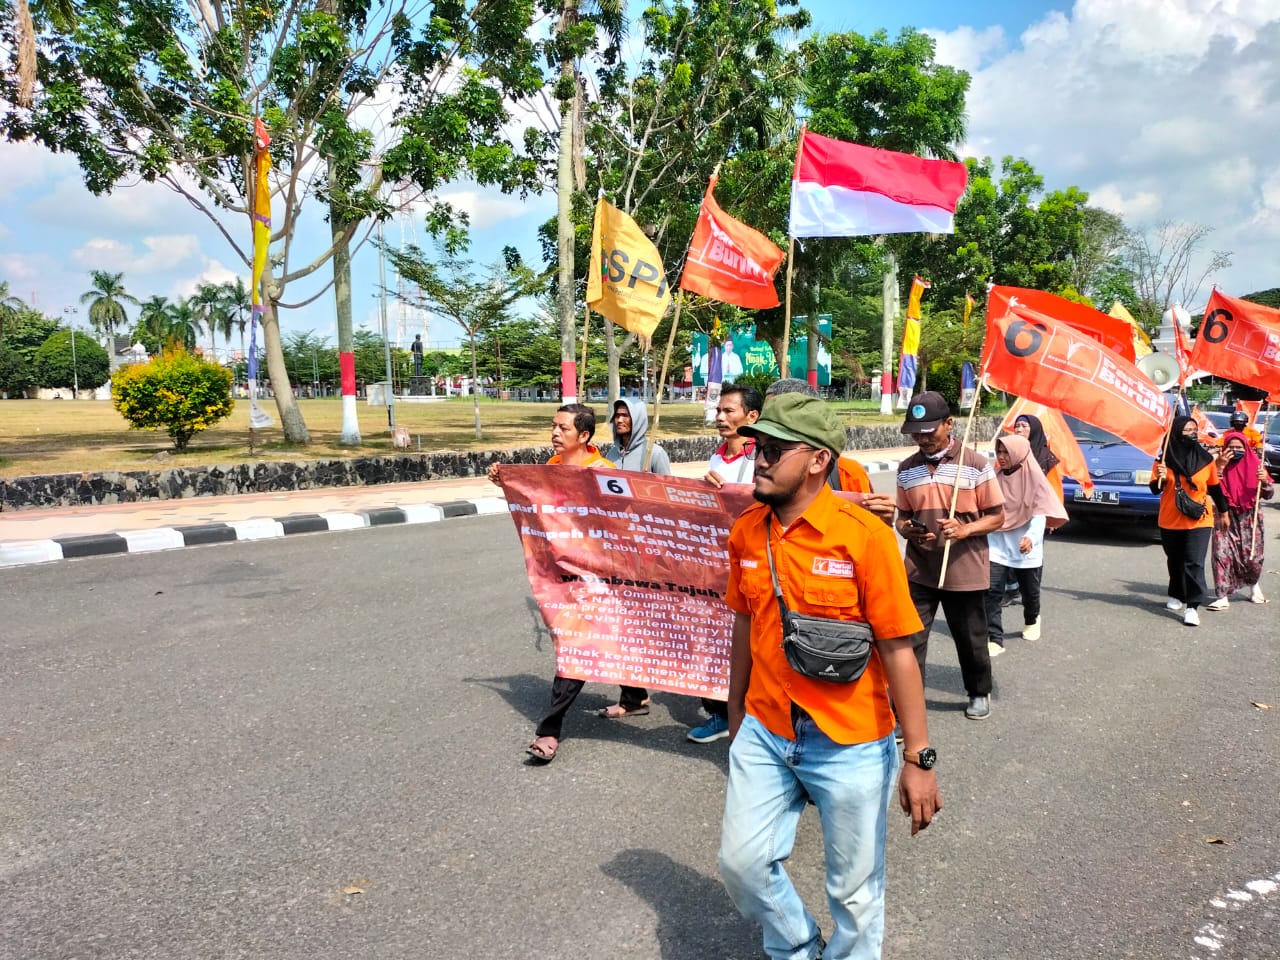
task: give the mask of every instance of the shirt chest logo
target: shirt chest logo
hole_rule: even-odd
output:
[[[743,558],[745,559],[740,559],[740,565],[744,568],[751,569],[755,569],[759,566],[757,561]]]
[[[844,578],[852,578],[854,571],[852,561],[832,558],[814,557],[812,564],[812,573],[824,576]]]

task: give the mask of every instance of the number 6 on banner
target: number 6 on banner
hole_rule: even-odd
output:
[[[629,484],[626,479],[617,477],[597,476],[597,483],[602,493],[611,495],[622,496],[632,498],[632,492]]]

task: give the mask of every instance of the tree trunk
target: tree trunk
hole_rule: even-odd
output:
[[[477,356],[475,333],[473,329],[469,334],[471,353],[472,388],[475,430],[476,440],[482,439],[482,431],[478,389]]]
[[[339,358],[340,368],[354,368],[353,339],[353,320],[349,242],[344,227],[337,218],[337,211],[331,206],[330,216],[331,234],[334,244],[333,263]],[[343,377],[341,390],[342,396],[342,426],[339,443],[345,446],[357,446],[362,443],[357,414],[354,377]]]
[[[886,270],[882,282],[882,391],[880,413],[886,415],[893,412],[895,394],[893,371],[894,341],[894,325],[899,305],[898,282],[898,265],[894,253],[886,253]]]
[[[786,347],[781,336],[768,338],[767,342],[770,344],[775,356],[775,363],[779,372],[779,378],[785,378],[787,375],[787,358]]]
[[[576,313],[574,245],[575,232],[572,216],[573,168],[573,100],[561,102],[557,176],[558,304],[561,338],[561,390],[563,403],[576,402]],[[565,0],[558,31],[562,34],[576,25],[578,20],[577,0]],[[566,60],[560,67],[561,82],[572,81],[575,75],[572,60]]]
[[[301,444],[310,443],[309,433],[292,392],[291,382],[283,354],[277,311],[277,299],[269,296],[263,299],[266,309],[262,317],[263,337],[266,354],[269,379],[273,390],[284,436],[287,442]]]

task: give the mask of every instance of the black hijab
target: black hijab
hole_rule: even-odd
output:
[[[1166,466],[1170,471],[1183,477],[1193,489],[1199,489],[1191,478],[1211,463],[1214,458],[1199,442],[1196,438],[1185,436],[1182,432],[1187,424],[1196,422],[1190,416],[1176,416],[1173,421],[1170,439],[1164,461]]]
[[[1046,475],[1059,463],[1059,458],[1053,453],[1048,444],[1046,435],[1041,422],[1039,418],[1033,415],[1021,414],[1015,420],[1015,424],[1023,420],[1029,424],[1029,434],[1027,438],[1031,448],[1031,453]]]

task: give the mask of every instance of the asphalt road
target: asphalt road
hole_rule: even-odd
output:
[[[684,734],[699,718],[695,700],[658,694],[650,717],[618,723],[587,716],[614,692],[589,685],[568,725],[560,758],[547,768],[526,766],[523,751],[548,694],[552,652],[531,600],[510,520],[487,517],[0,570],[0,958],[272,958],[630,958],[692,960],[760,957],[758,931],[737,916],[717,879],[716,856],[727,744],[691,745]],[[1276,605],[1238,604],[1191,630],[1163,610],[1163,554],[1147,537],[1100,538],[1057,535],[1048,550],[1043,641],[1012,640],[999,660],[992,719],[966,722],[954,650],[935,633],[927,694],[945,807],[933,828],[911,840],[904,817],[891,820],[886,958],[1274,958],[1280,956],[1280,647]],[[790,869],[819,919],[825,920],[818,819],[806,813]],[[1280,557],[1280,511],[1269,506],[1272,554]],[[1273,558],[1267,592],[1280,598]]]

